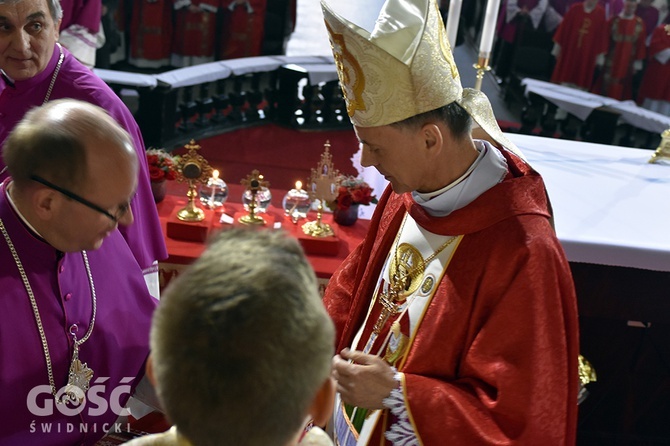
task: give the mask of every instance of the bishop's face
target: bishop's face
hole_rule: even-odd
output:
[[[94,139],[86,142],[89,156],[87,164],[88,178],[84,183],[76,187],[69,188],[69,192],[73,193],[108,213],[103,213],[52,189],[53,208],[48,223],[48,231],[38,231],[55,248],[64,252],[98,249],[106,238],[120,225],[127,226],[133,223],[134,218],[130,205],[137,189],[138,164],[135,158],[129,156],[131,148],[119,155],[115,141],[100,141]],[[116,217],[112,220],[107,214]]]
[[[361,165],[365,167],[373,167],[390,182],[394,191],[399,194],[416,190],[422,191],[425,187],[424,183],[427,179],[419,152],[422,142],[419,132],[408,129],[402,129],[388,125],[384,126],[365,128],[354,126],[361,148]],[[435,189],[426,189],[430,191]]]
[[[0,2],[0,67],[12,80],[25,80],[33,77],[45,69],[53,54],[55,44],[58,38],[60,22],[54,22],[48,7],[47,0],[19,0],[14,2]]]

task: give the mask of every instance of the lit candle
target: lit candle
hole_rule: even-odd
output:
[[[456,43],[458,29],[459,23],[462,4],[462,0],[451,0],[449,7],[447,19],[446,30],[448,40],[452,49],[455,47]]]
[[[289,195],[293,198],[299,196],[302,191],[301,189],[302,185],[302,182],[298,180],[295,184],[295,188],[294,190],[289,192]],[[293,216],[299,203],[296,199],[292,206],[288,211],[286,211],[288,215]]]
[[[490,57],[497,20],[500,3],[500,0],[488,0],[486,9],[485,16],[480,44],[480,57]]]
[[[298,219],[306,217],[306,215],[311,205],[308,193],[304,190],[302,188],[303,183],[300,181],[296,181],[295,188],[288,191],[283,200],[282,205],[287,216],[291,217],[292,221],[297,224]]]
[[[224,180],[221,178],[218,170],[213,170],[211,175],[208,179],[206,184],[200,189],[200,199],[204,205],[205,205],[210,209],[222,208],[224,203],[227,199],[228,195],[228,187]]]

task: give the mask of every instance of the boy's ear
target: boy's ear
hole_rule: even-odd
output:
[[[322,427],[326,425],[332,415],[334,404],[336,386],[333,378],[329,376],[324,382],[317,392],[315,397],[309,409],[309,414],[310,414],[315,426]]]
[[[146,374],[149,381],[154,388],[156,388],[156,381],[153,370],[153,365],[152,354],[150,353],[147,359],[145,369]]]

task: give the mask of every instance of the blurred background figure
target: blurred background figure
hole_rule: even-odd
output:
[[[590,89],[592,85],[598,56],[603,56],[607,50],[607,25],[604,9],[599,5],[597,0],[586,0],[572,6],[565,15],[554,36],[555,45],[553,51],[557,61],[550,82],[566,85],[584,90]]]
[[[223,60],[244,57],[261,56],[263,46],[265,17],[267,6],[267,0],[226,0],[227,4],[224,4],[222,29],[219,35],[220,41],[219,59]]]
[[[105,41],[105,35],[101,26],[102,8],[102,0],[60,0],[63,12],[63,16],[60,26],[60,33],[59,42],[64,46],[81,62],[90,68],[96,65],[96,52],[98,48],[102,47]]]
[[[670,16],[666,16],[666,21],[655,28],[651,36],[651,40],[648,49],[648,57],[645,72],[640,87],[637,101],[641,106],[653,111],[670,116],[670,35],[665,31],[665,26],[670,23]]]
[[[635,15],[638,0],[625,0],[623,12],[608,21],[609,47],[604,59],[603,69],[592,90],[593,92],[619,100],[628,100],[634,97],[633,79],[635,74],[643,69],[643,62],[646,56],[646,48],[645,44],[646,34],[645,25],[641,18]]]
[[[217,13],[221,5],[221,0],[175,0],[173,3],[175,11],[175,21],[172,46],[171,65],[175,67],[182,67],[214,61],[215,49],[215,43],[217,39]]]
[[[494,66],[495,72],[502,83],[506,83],[514,62],[516,50],[518,46],[523,44],[523,39],[530,28],[537,31],[548,6],[548,0],[503,0],[498,20],[497,30],[496,34],[498,38],[496,45],[494,60]]]
[[[133,2],[129,36],[130,44],[128,62],[135,67],[149,69],[158,69],[169,66],[170,62],[173,28],[172,17],[173,5],[171,0],[138,0]]]
[[[110,68],[112,61],[112,54],[116,53],[118,49],[123,45],[121,33],[117,24],[117,14],[119,7],[119,0],[102,0],[101,23],[102,29],[105,37],[105,41],[103,45],[97,49],[95,62],[95,66],[99,68]]]

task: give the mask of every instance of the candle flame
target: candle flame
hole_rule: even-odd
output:
[[[213,170],[212,175],[213,179],[218,179],[219,177],[219,171],[217,170]]]
[[[302,186],[302,182],[300,181],[296,181],[295,186],[296,189],[300,190]]]

